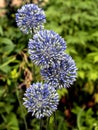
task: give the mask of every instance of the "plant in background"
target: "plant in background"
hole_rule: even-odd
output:
[[[32,35],[32,33],[34,33],[33,38],[29,40],[28,48],[28,52],[30,56],[31,61],[40,67],[42,76],[44,81],[44,83],[40,82],[35,83],[31,85],[30,86],[26,91],[23,98],[24,102],[24,106],[28,109],[28,112],[32,112],[32,116],[36,116],[35,117],[40,119],[44,117],[48,117],[57,109],[58,101],[59,103],[59,98],[57,92],[58,88],[65,88],[70,87],[76,79],[76,71],[77,69],[74,61],[71,56],[70,56],[64,52],[66,49],[66,43],[63,38],[53,31],[51,30],[45,30],[43,25],[46,21],[44,11],[36,5],[34,4],[25,4],[27,5],[23,5],[17,12],[16,15],[16,19],[17,25],[23,33]]]
[[[66,1],[62,0],[48,0],[48,3],[41,5],[47,0],[39,0],[42,2],[38,3],[39,7],[43,7],[45,9],[45,13],[47,17],[47,21],[44,26],[45,30],[53,30],[65,39],[66,39],[67,46],[66,53],[72,56],[76,63],[78,70],[78,74],[77,81],[71,87],[67,88],[57,89],[59,96],[60,101],[58,107],[55,114],[56,114],[57,128],[59,130],[71,130],[77,129],[81,130],[82,129],[97,130],[98,126],[98,64],[98,19],[98,0],[83,0],[77,1],[70,0]],[[0,17],[0,130],[34,130],[39,130],[39,119],[35,118],[32,114],[27,112],[26,108],[22,105],[23,101],[22,96],[23,98],[24,89],[29,87],[33,83],[40,82],[44,79],[46,84],[46,77],[40,75],[40,69],[42,70],[48,68],[48,66],[44,66],[34,65],[36,63],[29,60],[27,49],[28,38],[33,39],[33,33],[32,36],[23,34],[16,26],[15,17],[15,13],[17,8],[16,5],[12,5],[9,1],[22,1],[24,5],[25,1],[29,2],[30,0],[9,0],[5,0],[6,6],[4,9],[7,12]],[[52,114],[49,119],[48,130],[54,130],[54,114]],[[43,129],[47,128],[46,127],[46,119],[48,122],[48,118],[42,118]],[[32,1],[37,3],[38,0],[31,0]],[[58,56],[57,61],[62,57]],[[26,129],[26,123],[29,129]],[[3,9],[2,10],[0,7],[1,13]]]

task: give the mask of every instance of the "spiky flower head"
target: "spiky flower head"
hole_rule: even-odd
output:
[[[25,4],[27,5],[23,5],[20,10],[19,8],[16,14],[16,19],[17,25],[23,33],[28,34],[28,33],[32,33],[32,30],[35,32],[40,30],[43,29],[43,23],[47,22],[46,21],[46,19],[44,11],[36,5],[34,4]]]
[[[76,79],[76,71],[77,69],[74,61],[71,56],[70,56],[66,54],[65,53],[65,59],[64,56],[63,56],[62,60],[55,61],[55,65],[52,65],[48,67],[42,67],[41,72],[42,77],[44,78],[47,83],[55,87],[55,89],[64,88],[66,88],[73,84],[73,83]]]
[[[54,58],[56,60],[66,48],[66,43],[63,38],[53,31],[51,30],[42,30],[38,32],[34,35],[33,39],[30,39],[29,42],[28,47],[28,51],[30,55],[31,60],[36,64],[39,65],[47,65],[51,63],[49,62],[53,62]]]
[[[24,104],[23,102],[24,106],[29,110],[27,111],[32,113],[32,116],[36,116],[35,117],[40,119],[41,118],[45,117],[46,116],[50,116],[57,108],[57,107],[59,100],[58,94],[57,94],[55,89],[53,89],[55,88],[51,86],[46,83],[44,84],[38,82],[36,83],[35,83],[29,86],[31,87],[27,88],[26,92],[25,92],[23,100],[24,100]]]

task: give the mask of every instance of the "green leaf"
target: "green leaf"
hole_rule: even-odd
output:
[[[11,114],[7,115],[6,120],[7,118],[7,124],[8,130],[19,130],[18,119],[17,119],[15,114],[13,113],[9,113]]]
[[[98,62],[98,56],[97,54],[94,58],[94,63]]]
[[[85,72],[83,70],[79,70],[78,72],[78,76],[83,79],[85,78]]]
[[[0,27],[0,33],[2,37],[3,35],[3,29],[1,25]]]
[[[13,50],[15,46],[11,40],[7,38],[1,38],[0,36],[0,44],[1,48],[0,49],[1,54],[2,53],[6,52],[4,53],[9,53]]]
[[[95,93],[94,96],[95,103],[98,103],[98,93]]]
[[[3,66],[2,64],[0,67],[0,71],[4,72],[5,73],[9,73],[11,71],[11,67],[8,65],[4,66],[6,65]]]
[[[4,87],[0,87],[0,97],[2,97],[6,89]]]
[[[98,77],[98,72],[93,70],[89,72],[88,75],[90,80],[96,81]]]
[[[0,43],[3,43],[7,45],[13,45],[13,43],[10,39],[5,37],[6,38],[0,37]]]
[[[9,63],[13,62],[14,60],[15,62],[16,57],[9,57],[5,60],[7,61],[3,61],[5,62],[0,65],[0,69],[2,72],[9,73],[7,72],[11,71],[11,66],[10,68]]]
[[[97,31],[93,33],[92,36],[94,37],[98,37],[98,31]]]
[[[59,95],[60,99],[62,99],[60,98],[66,95],[64,94],[68,94],[68,93],[67,89],[63,88],[57,91]]]
[[[8,103],[2,102],[0,102],[0,113],[7,113],[8,114],[12,111],[13,107],[13,106]],[[8,107],[5,107],[6,106]]]

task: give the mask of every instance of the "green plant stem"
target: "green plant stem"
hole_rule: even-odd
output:
[[[57,130],[57,124],[56,117],[56,113],[54,111],[54,130]]]
[[[0,70],[3,66],[4,67],[15,60],[16,58],[17,57],[12,57],[11,59],[4,63],[0,66]]]
[[[82,113],[85,108],[85,107],[81,109],[77,116],[77,125],[79,130],[81,130],[81,119]]]
[[[46,130],[48,130],[49,125],[50,117],[48,117],[47,120]]]
[[[39,124],[40,122],[40,130],[42,130],[42,120],[41,118]]]
[[[33,65],[33,70],[32,68],[33,74],[33,80],[36,81],[36,74],[35,73],[36,69],[34,63]]]
[[[25,130],[29,130],[28,129],[25,117],[22,106],[20,99],[18,95],[19,92],[16,88],[16,93],[19,104],[21,111],[24,122],[25,128]]]

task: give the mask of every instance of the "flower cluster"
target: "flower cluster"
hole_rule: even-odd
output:
[[[39,65],[49,65],[51,61],[52,62],[54,61],[52,60],[57,60],[60,56],[63,50],[64,51],[66,48],[66,44],[63,38],[53,31],[45,30],[44,30],[37,32],[33,37],[33,39],[30,39],[29,42],[28,47],[28,51],[30,55],[31,60],[36,64]]]
[[[16,13],[16,19],[17,25],[23,33],[28,34],[28,33],[32,33],[32,31],[36,32],[38,30],[42,30],[43,26],[43,23],[47,22],[46,21],[46,19],[44,11],[36,5],[34,4],[27,4],[23,6],[22,7],[22,8],[17,10],[19,11]]]
[[[28,107],[28,112],[32,112],[32,116],[35,115],[35,117],[40,119],[41,118],[45,116],[50,116],[52,113],[53,112],[57,109],[57,107],[59,100],[58,100],[59,98],[57,93],[56,92],[56,91],[53,86],[51,86],[48,84],[47,83],[43,84],[38,82],[38,83],[32,85],[28,88],[27,89],[25,94],[24,95],[25,97],[23,98],[24,102],[24,104],[26,107],[27,109]]]
[[[77,71],[75,64],[75,63],[71,56],[70,56],[66,54],[63,56],[64,58],[57,61],[55,61],[55,65],[53,66],[54,65],[47,67],[42,67],[41,72],[41,74],[43,77],[47,82],[49,84],[55,87],[55,89],[64,88],[62,87],[66,88],[73,84],[74,80],[75,82],[76,76],[76,69]]]
[[[76,79],[76,73],[77,69],[74,61],[71,56],[65,53],[66,48],[66,43],[62,37],[58,34],[51,30],[45,30],[43,25],[46,21],[44,11],[36,5],[34,4],[27,4],[21,7],[16,14],[16,19],[17,25],[23,33],[29,34],[29,31],[32,35],[32,29],[34,33],[33,38],[29,39],[28,46],[28,51],[31,61],[40,67],[41,71],[40,70],[42,78],[43,76],[44,83],[40,83],[38,82],[31,85],[30,86],[26,91],[23,98],[24,102],[24,106],[28,109],[28,112],[31,112],[33,117],[34,116],[39,119],[44,117],[45,116],[50,116],[57,108],[58,103],[59,101],[59,97],[56,90],[62,88],[66,88],[71,86]]]

